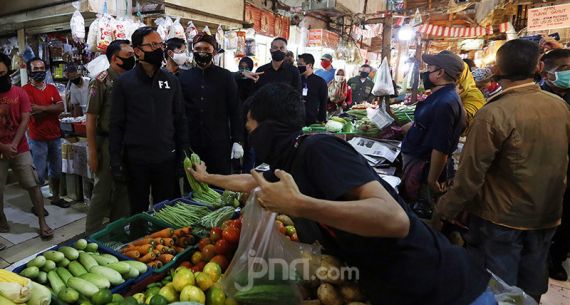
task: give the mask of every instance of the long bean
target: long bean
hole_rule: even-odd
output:
[[[233,207],[227,206],[225,206],[203,217],[200,222],[201,225],[207,228],[217,227],[221,225],[224,221],[231,219],[235,211]]]

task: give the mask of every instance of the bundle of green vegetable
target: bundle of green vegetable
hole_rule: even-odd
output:
[[[55,295],[64,302],[72,304],[82,299],[97,298],[103,298],[107,299],[112,295],[108,289],[121,284],[126,280],[134,278],[147,271],[147,266],[143,263],[128,260],[122,261],[110,254],[102,254],[98,252],[98,244],[90,243],[83,239],[79,239],[73,247],[64,246],[54,250],[47,251],[28,262],[25,269],[21,271],[20,275],[49,286]]]
[[[370,137],[374,137],[379,135],[381,131],[378,127],[367,118],[363,118],[357,122],[357,134]]]
[[[336,133],[341,132],[348,133],[352,133],[354,130],[354,126],[351,121],[346,119],[334,116],[328,120],[325,126],[325,127],[328,132]]]
[[[346,113],[354,117],[359,120],[363,118],[367,117],[367,110],[365,109],[352,109],[347,111],[346,112]]]
[[[208,207],[204,206],[186,204],[178,201],[175,205],[168,206],[168,205],[159,210],[160,211],[155,212],[153,216],[177,228],[185,227],[189,226],[193,226],[200,223],[201,219],[206,216],[210,213],[210,209]]]
[[[208,184],[197,181],[189,172],[186,172],[187,178],[190,185],[193,191],[192,199],[200,203],[215,207],[222,206],[221,194],[220,194],[209,187]],[[184,168],[193,168],[201,163],[201,161],[198,155],[194,153],[192,153],[189,159],[187,156],[184,160]]]
[[[390,105],[392,112],[396,118],[398,123],[401,124],[405,124],[414,120],[414,114],[416,106],[414,105],[409,105],[411,106],[400,104]]]

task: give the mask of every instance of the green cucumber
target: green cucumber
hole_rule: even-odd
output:
[[[58,263],[57,264],[58,267],[64,267],[64,268],[68,266],[70,262],[70,260],[66,258],[63,259],[63,260]]]
[[[93,258],[98,264],[98,265],[105,266],[117,262],[114,260],[109,258],[102,255],[97,255],[93,253],[90,253]]]
[[[102,266],[94,266],[94,267],[90,269],[90,273],[94,273],[102,276],[108,279],[111,284],[114,285],[119,285],[123,283],[124,283],[124,279],[122,277],[120,273],[110,268]]]
[[[58,262],[62,261],[65,257],[65,255],[59,251],[49,250],[43,253],[43,254],[47,260],[51,260],[57,263]]]
[[[66,287],[62,289],[61,289],[57,295],[58,298],[64,302],[70,304],[77,302],[79,299],[79,292],[72,288],[68,288]]]
[[[56,271],[58,275],[65,284],[67,284],[68,279],[74,276],[66,269],[62,267],[58,267],[56,270]]]
[[[60,290],[66,287],[65,283],[64,283],[58,275],[55,270],[54,270],[47,272],[47,276],[50,286],[56,295],[59,294]]]
[[[79,256],[79,262],[84,266],[87,271],[90,271],[92,267],[97,266],[98,266],[97,262],[96,261],[90,254],[86,253],[80,253]]]
[[[65,258],[66,258],[71,261],[76,260],[78,259],[79,255],[78,251],[75,249],[71,247],[67,246],[63,246],[58,249],[58,251],[64,254]]]
[[[39,268],[43,267],[46,261],[46,259],[44,256],[40,255],[30,261],[26,264],[27,267],[31,267],[34,266]]]
[[[111,254],[105,253],[103,254],[101,254],[101,256],[113,261],[114,262],[119,262],[119,259]]]
[[[122,261],[125,263],[129,264],[132,268],[136,268],[139,272],[140,274],[145,273],[148,269],[147,265],[141,262],[136,261],[132,261],[128,260],[129,261]]]
[[[37,282],[41,284],[46,284],[47,282],[47,273],[42,271],[40,271],[37,278],[36,279]]]
[[[56,269],[56,263],[54,261],[50,260],[46,260],[45,264],[44,265],[41,269],[43,271],[48,272]]]
[[[77,277],[88,272],[87,271],[78,261],[74,261],[69,264],[68,269],[75,277]]]
[[[98,244],[94,243],[89,243],[85,249],[86,252],[97,252],[98,248]]]
[[[27,278],[34,279],[38,277],[40,271],[38,267],[34,266],[30,266],[32,267],[27,267],[27,268],[20,272],[20,275],[25,277]]]
[[[137,278],[140,274],[139,270],[133,267],[131,267],[128,274],[124,275],[126,279],[132,279]]]
[[[99,290],[95,285],[88,281],[77,277],[73,277],[68,280],[68,286],[76,290],[81,294],[89,298],[96,294]]]
[[[74,245],[75,249],[80,250],[85,250],[88,244],[87,240],[83,239],[80,239],[76,241]]]
[[[129,273],[131,268],[129,264],[122,262],[115,262],[117,263],[112,263],[106,266],[107,267],[112,269],[120,273],[121,274],[127,274]]]
[[[108,279],[98,274],[92,273],[87,273],[82,275],[81,274],[80,278],[88,281],[95,285],[96,287],[100,289],[105,288],[110,288],[111,284]]]

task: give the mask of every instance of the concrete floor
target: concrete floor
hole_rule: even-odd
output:
[[[0,252],[0,268],[5,268],[14,267],[22,263],[21,260],[24,260],[31,256],[52,246],[67,240],[84,232],[85,228],[85,218],[81,219],[66,225],[58,229],[54,230],[54,238],[48,241],[44,241],[37,237],[19,244],[15,245],[0,237],[0,242],[4,243],[8,247]],[[570,304],[570,281],[562,282],[551,280],[549,284],[549,291],[542,297],[541,305],[566,305]],[[565,269],[570,273],[570,259],[565,262]]]

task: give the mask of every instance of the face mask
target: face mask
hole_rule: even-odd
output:
[[[76,85],[78,86],[80,84],[81,80],[80,76],[79,78],[72,79],[71,82]]]
[[[285,57],[286,53],[279,50],[278,50],[276,51],[271,52],[272,60],[279,62],[279,61],[283,61]]]
[[[433,88],[437,86],[431,81],[429,77],[431,73],[435,72],[437,71],[431,71],[433,72],[427,71],[420,74],[424,85],[424,89],[427,90],[428,90]]]
[[[143,61],[144,61],[156,67],[160,67],[161,66],[164,59],[164,51],[160,48],[150,52],[144,52],[144,57]]]
[[[338,82],[343,82],[345,80],[345,76],[336,75],[335,77],[335,81]]]
[[[187,56],[186,53],[174,53],[172,57],[171,57],[174,62],[179,66],[185,64],[187,60]]]
[[[369,72],[367,72],[361,71],[360,73],[360,77],[363,78],[367,78],[369,76]]]
[[[210,63],[211,63],[213,58],[213,54],[209,53],[201,52],[194,52],[194,59],[197,64],[202,67],[206,66]]]
[[[37,82],[41,82],[45,80],[46,76],[46,71],[33,71],[30,76],[33,80]]]
[[[330,67],[331,66],[331,62],[327,61],[321,61],[321,67],[324,69],[326,69]]]
[[[117,56],[118,58],[122,60],[123,63],[119,65],[119,64],[117,65],[121,68],[127,71],[132,69],[135,65],[136,64],[135,57],[133,56],[128,58],[124,58]]]
[[[298,71],[299,69],[300,74],[304,74],[306,72],[307,68],[306,66],[298,66]]]
[[[12,85],[10,76],[11,75],[7,74],[1,77],[0,78],[0,92],[2,93],[6,92],[10,90]]]
[[[556,78],[552,83],[557,87],[563,89],[570,89],[570,70],[566,71],[558,71],[554,73]]]

